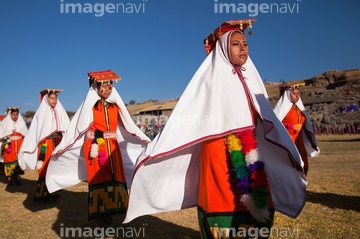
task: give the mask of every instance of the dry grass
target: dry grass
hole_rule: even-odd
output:
[[[308,195],[306,206],[297,219],[292,219],[278,213],[273,227],[279,229],[279,237],[274,230],[272,238],[341,238],[347,239],[358,238],[360,233],[359,223],[360,219],[360,163],[359,159],[360,151],[360,135],[354,136],[319,136],[318,141],[322,151],[320,157],[310,159]],[[91,223],[87,221],[87,183],[82,183],[62,191],[60,199],[56,202],[44,203],[33,202],[33,198],[37,176],[36,171],[27,171],[23,178],[23,185],[7,187],[2,174],[0,186],[1,198],[0,211],[0,239],[7,238],[61,238],[61,231],[66,227],[90,227]],[[142,217],[135,220],[129,224],[124,225],[120,224],[124,216],[115,216],[112,227],[122,228],[128,233],[125,238],[136,238],[135,234],[130,236],[131,228],[135,228],[137,233],[141,229],[139,238],[158,239],[181,239],[185,238],[200,239],[197,222],[196,209],[191,207],[190,209]],[[80,238],[78,237],[63,236],[63,238]],[[289,231],[294,234],[290,237]]]

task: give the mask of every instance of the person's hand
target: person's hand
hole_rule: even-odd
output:
[[[300,131],[302,127],[302,124],[297,124],[293,125],[294,130]]]

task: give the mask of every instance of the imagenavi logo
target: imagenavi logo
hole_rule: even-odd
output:
[[[60,13],[67,14],[94,14],[95,17],[101,17],[107,14],[145,14],[145,5],[147,2],[147,0],[133,0],[134,2],[101,3],[99,0],[78,0],[75,2],[77,0],[60,0]],[[112,0],[115,1],[117,0]]]
[[[287,0],[290,2],[286,3],[285,2],[279,3],[272,2],[270,3],[241,3],[241,1],[236,3],[232,2],[226,2],[226,0],[214,0],[214,13],[220,14],[223,13],[236,13],[247,14],[251,17],[256,17],[259,13],[268,14],[276,14],[299,13],[301,0]]]

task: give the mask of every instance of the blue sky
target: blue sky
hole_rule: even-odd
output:
[[[175,1],[166,0],[0,0],[0,70],[2,86],[0,90],[0,115],[6,107],[21,106],[21,112],[38,109],[39,103],[39,90],[46,88],[59,88],[64,90],[59,97],[66,110],[75,111],[84,99],[88,89],[87,72],[112,69],[122,77],[121,81],[115,85],[125,103],[133,99],[137,102],[153,99],[162,100],[171,99],[181,95],[191,78],[206,56],[202,40],[225,20],[255,18],[251,36],[248,37],[250,55],[263,79],[276,82],[282,79],[287,81],[308,78],[329,70],[343,70],[360,68],[360,2],[351,0],[340,1],[336,0],[192,0]],[[70,3],[88,3],[92,7],[93,13],[67,13],[60,9]],[[215,13],[215,8],[224,3],[242,5],[246,11]],[[266,10],[266,6],[274,3],[282,7],[282,13],[273,8],[273,12]],[[110,7],[121,3],[128,7],[125,14],[120,7],[118,13]],[[109,7],[109,11],[104,11],[101,15],[101,5],[95,4],[102,4]],[[259,11],[261,3],[265,10]],[[130,6],[136,7],[130,12]]]

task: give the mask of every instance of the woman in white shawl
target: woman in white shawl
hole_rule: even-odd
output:
[[[135,125],[120,96],[113,86],[113,80],[119,80],[119,76],[111,70],[95,72],[89,72],[89,91],[84,101],[76,112],[61,142],[55,150],[49,164],[46,182],[49,192],[53,192],[76,184],[82,181],[88,181],[88,220],[94,220],[94,227],[102,227],[111,222],[111,215],[125,213],[128,203],[127,183],[130,183],[136,159],[150,139]]]
[[[274,209],[291,217],[297,217],[305,204],[306,179],[301,168],[302,161],[288,134],[272,110],[265,88],[260,77],[247,52],[247,43],[243,32],[254,20],[239,21],[227,21],[214,31],[205,41],[205,48],[210,52],[193,77],[185,90],[161,133],[149,144],[138,160],[132,182],[128,209],[125,223],[143,215],[182,209],[197,206],[199,222],[202,238],[220,238],[231,231],[240,237],[240,229],[253,228],[262,228],[268,232],[273,220]]]
[[[300,96],[301,94],[300,88],[296,85],[287,85],[280,87],[280,98],[275,107],[274,110],[275,113],[279,119],[284,125],[289,134],[301,155],[302,159],[304,163],[304,170],[306,176],[309,168],[308,161],[308,157],[314,157],[319,156],[320,150],[317,146],[317,142],[314,133],[311,121],[306,111]]]
[[[4,167],[5,175],[8,180],[8,185],[12,185],[16,182],[16,185],[20,185],[21,183],[19,174],[24,174],[23,170],[19,167],[18,162],[18,154],[23,141],[24,136],[26,135],[28,130],[25,122],[23,118],[19,115],[20,107],[10,107],[6,109],[7,111],[7,115],[1,123],[0,132],[0,141],[2,142],[1,149],[1,153],[4,160]]]
[[[34,201],[39,201],[56,200],[59,195],[57,191],[49,195],[45,182],[45,179],[48,163],[54,149],[59,143],[70,122],[68,115],[58,98],[58,94],[63,91],[59,89],[45,89],[40,92],[40,107],[36,110],[27,134],[24,139],[19,155],[19,165],[23,170],[28,169],[32,170],[37,169],[39,177],[36,183],[36,190],[34,198]]]

